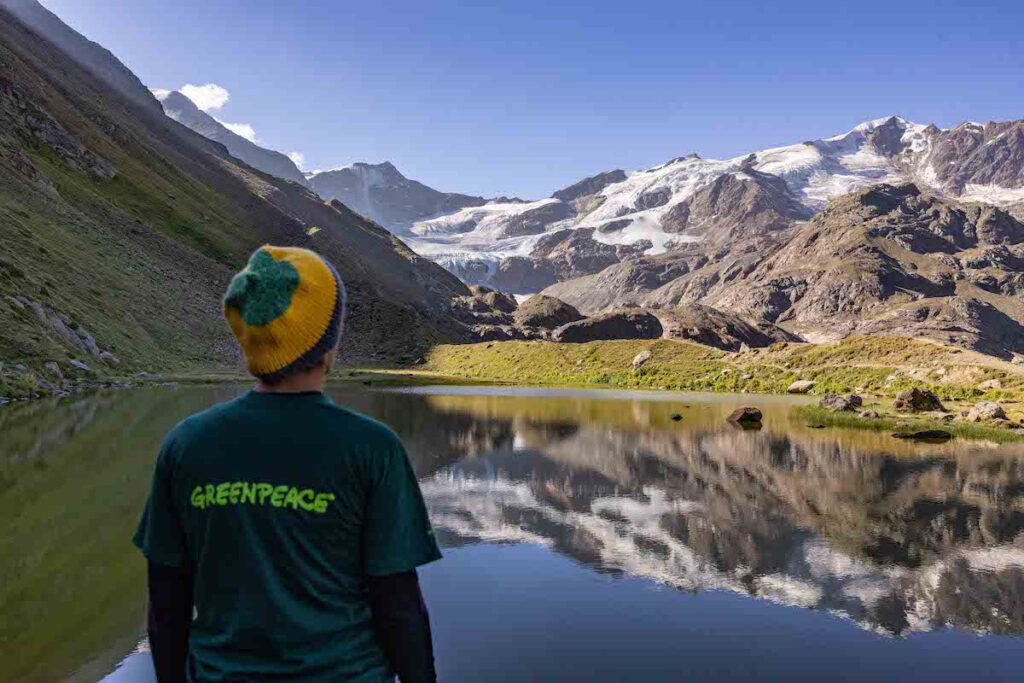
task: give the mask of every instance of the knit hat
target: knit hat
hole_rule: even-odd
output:
[[[314,367],[325,354],[336,347],[341,334],[346,302],[346,293],[343,283],[335,270],[325,259],[307,249],[266,245],[253,252],[246,267],[233,278],[224,299],[225,316],[244,353],[250,373],[264,381],[275,382],[297,372]]]

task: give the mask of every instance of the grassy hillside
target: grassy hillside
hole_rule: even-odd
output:
[[[816,380],[814,393],[855,391],[876,396],[891,396],[909,386],[930,386],[945,399],[969,399],[984,395],[995,399],[1018,400],[1024,397],[1024,369],[980,354],[901,337],[861,337],[828,344],[812,345],[780,343],[764,349],[730,353],[687,342],[670,340],[633,340],[564,344],[536,341],[437,346],[428,356],[424,370],[438,375],[484,381],[548,385],[598,385],[611,387],[764,393],[783,393],[795,379]],[[1000,379],[1002,389],[983,391],[977,385],[989,379]],[[647,350],[651,358],[637,369],[633,369],[633,358]]]
[[[0,389],[24,380],[21,365],[42,378],[42,365],[55,360],[65,374],[74,372],[67,362],[77,358],[99,373],[237,366],[236,351],[221,315],[220,298],[230,277],[256,247],[267,242],[305,246],[319,250],[335,264],[348,286],[351,306],[345,348],[351,361],[378,363],[411,360],[433,342],[459,339],[464,331],[447,314],[451,296],[467,293],[464,285],[441,268],[415,254],[387,232],[337,203],[327,203],[301,186],[261,174],[227,155],[225,149],[163,116],[158,107],[145,107],[123,96],[0,10]]]

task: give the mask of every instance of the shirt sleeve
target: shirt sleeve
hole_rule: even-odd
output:
[[[391,435],[389,447],[371,454],[370,481],[367,502],[363,540],[364,546],[365,570],[371,577],[406,572],[441,558],[441,554],[435,540],[419,485],[404,448],[397,436]]]
[[[174,496],[171,461],[172,449],[169,441],[164,444],[157,459],[149,495],[137,529],[132,539],[133,543],[152,563],[172,567],[180,567],[186,564],[185,540],[183,528]]]

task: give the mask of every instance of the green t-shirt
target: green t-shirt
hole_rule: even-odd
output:
[[[195,616],[191,629],[189,672],[192,681],[245,681],[260,680],[373,682],[391,680],[388,663],[371,627],[366,577],[400,573],[440,558],[419,487],[400,439],[385,425],[337,406],[321,393],[291,394],[250,393],[188,418],[170,432],[159,454],[149,499],[133,541],[153,563],[193,569]]]

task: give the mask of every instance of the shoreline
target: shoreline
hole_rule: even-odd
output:
[[[433,347],[423,364],[415,367],[338,367],[327,380],[330,385],[359,384],[366,387],[444,385],[698,392],[749,396],[754,403],[759,396],[805,395],[810,399],[829,393],[856,393],[872,400],[878,417],[858,418],[856,412],[832,413],[809,406],[808,421],[833,426],[879,430],[901,427],[940,428],[1002,440],[1024,440],[1020,425],[1024,418],[1024,367],[986,355],[928,342],[894,337],[863,337],[825,344],[779,343],[766,348],[729,352],[685,341],[667,339],[598,341],[574,344],[539,341],[486,342]],[[56,383],[0,400],[0,406],[45,398],[60,398],[99,390],[173,384],[246,384],[254,381],[243,369],[176,369],[158,373],[143,371],[131,375],[104,370],[64,376]],[[913,387],[931,389],[946,403],[947,412],[940,416],[889,412],[889,401],[899,391]],[[1004,407],[1010,420],[973,424],[957,418],[957,413],[979,400],[994,401]],[[48,363],[43,370],[27,370],[38,380],[55,363]],[[794,382],[809,384],[805,391],[790,391]],[[10,390],[10,381],[0,385],[0,389]]]

